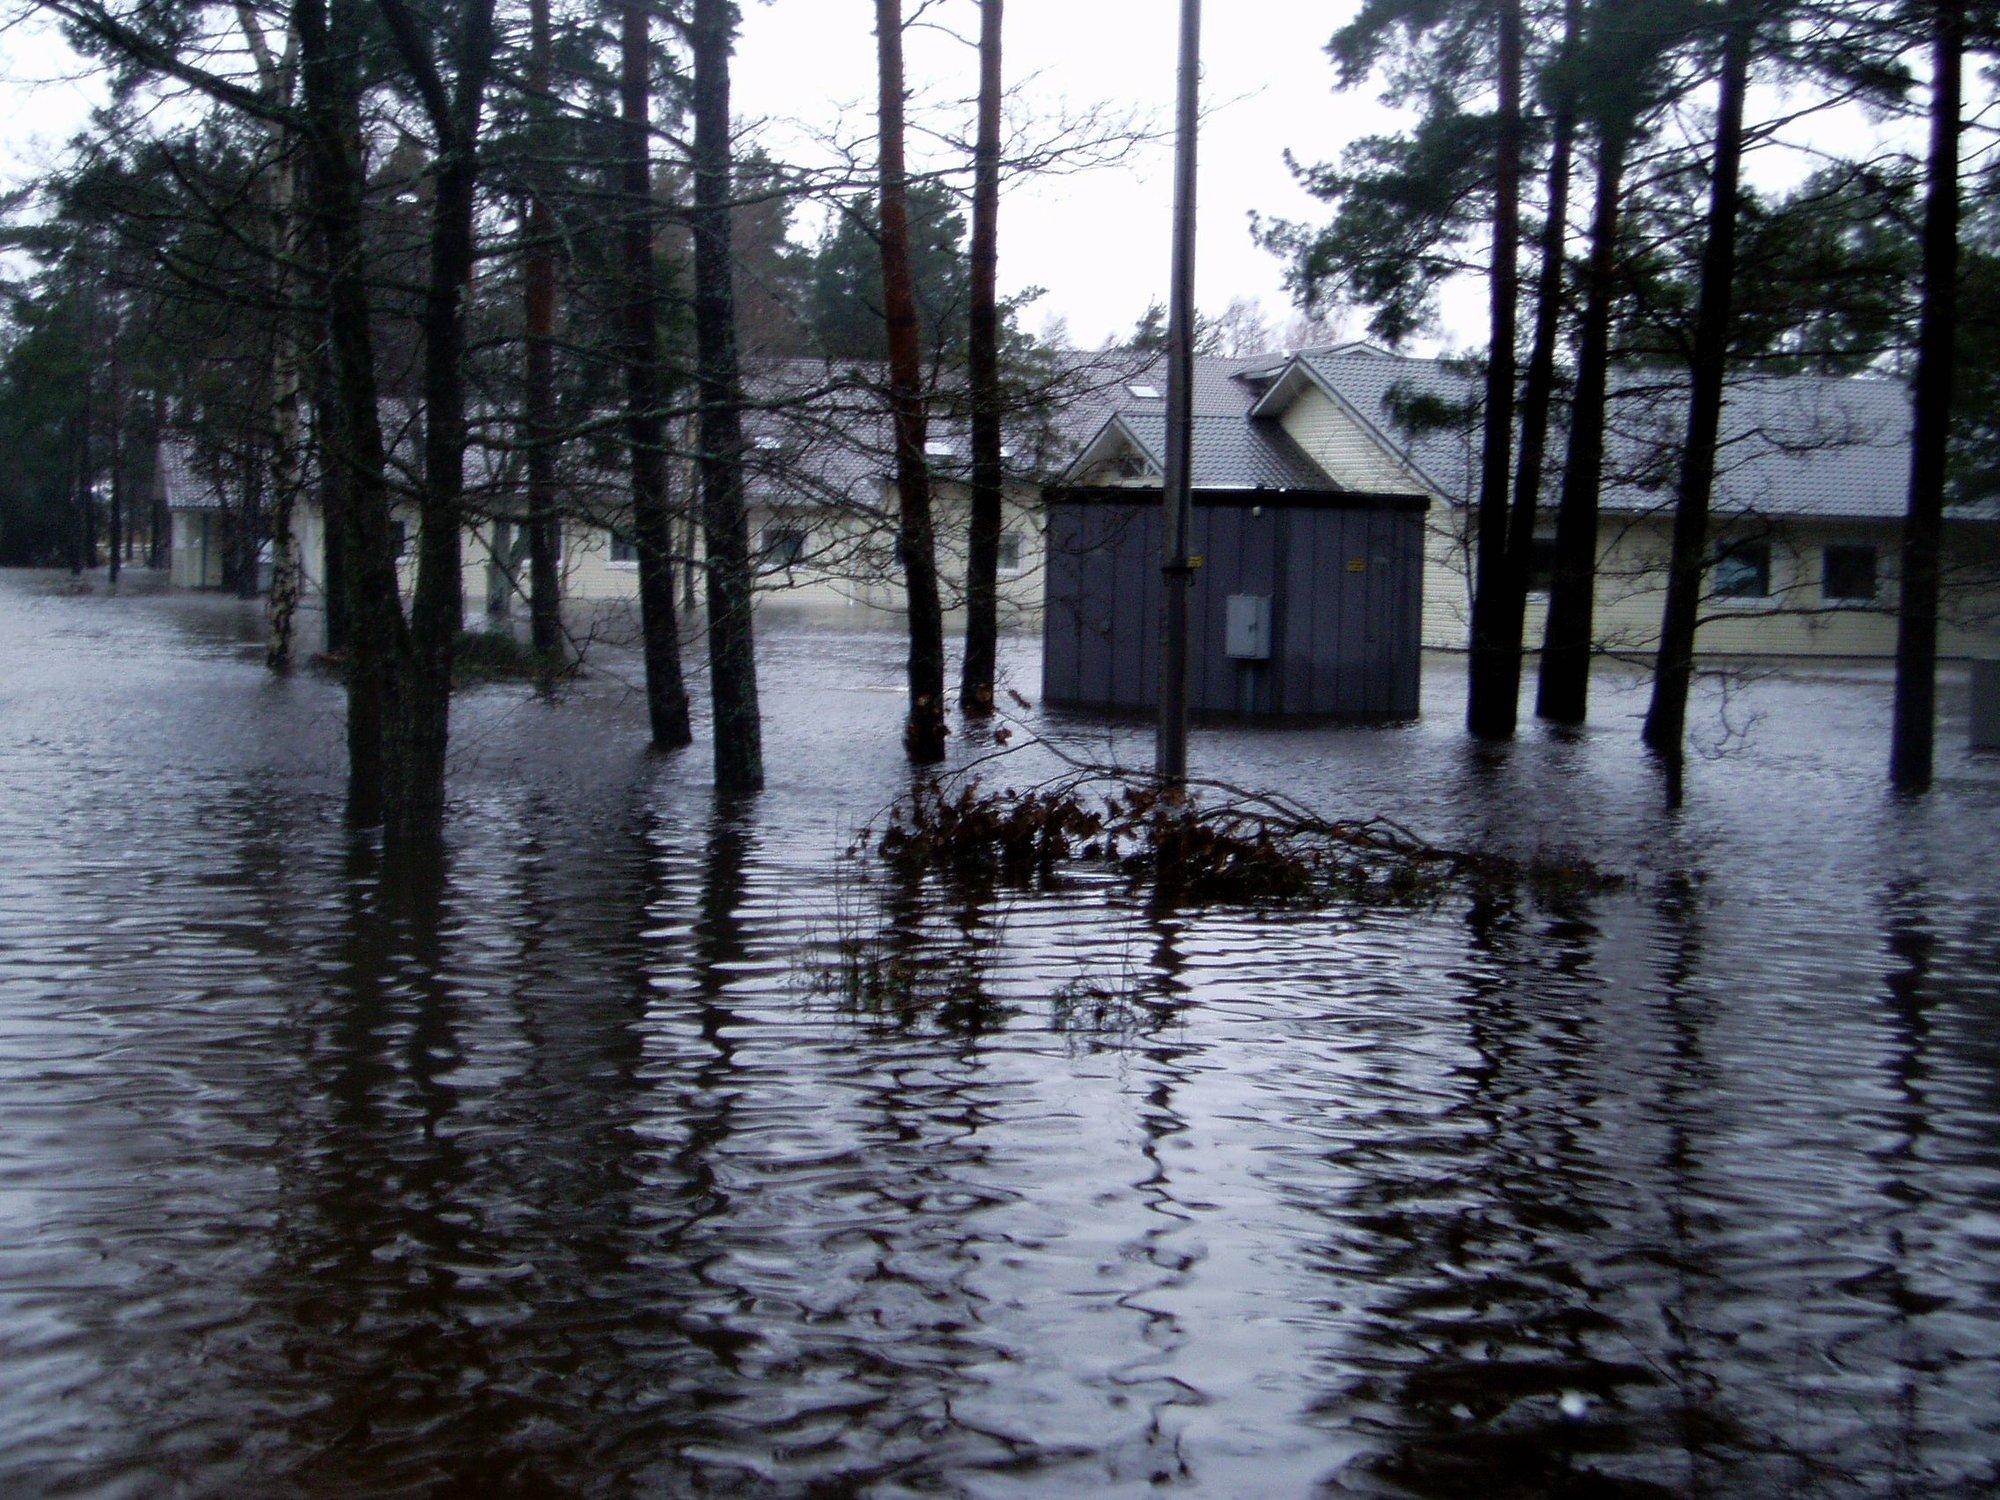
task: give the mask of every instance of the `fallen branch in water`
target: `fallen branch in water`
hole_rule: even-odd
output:
[[[1328,903],[1407,904],[1434,899],[1457,887],[1489,892],[1527,889],[1543,895],[1611,888],[1623,882],[1580,859],[1539,854],[1529,859],[1432,845],[1392,819],[1329,820],[1282,793],[1250,791],[1218,780],[1191,780],[1184,789],[1169,788],[1151,774],[1080,762],[1044,742],[1026,742],[1064,762],[1066,770],[1026,790],[987,791],[978,773],[1000,755],[926,781],[889,810],[879,839],[865,828],[849,854],[869,850],[901,872],[1021,886],[1048,883],[1072,866],[1121,872],[1167,904],[1315,905]]]

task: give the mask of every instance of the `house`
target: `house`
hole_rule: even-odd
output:
[[[1895,641],[1895,574],[1906,491],[1910,414],[1905,389],[1889,380],[1772,377],[1738,380],[1728,393],[1713,517],[1714,550],[1698,644],[1709,655],[1891,657]],[[1264,361],[1202,360],[1195,381],[1197,468],[1219,481],[1247,485],[1278,436],[1327,483],[1362,494],[1414,489],[1433,499],[1427,538],[1423,610],[1426,647],[1464,650],[1469,632],[1473,522],[1480,445],[1478,376],[1443,361],[1396,356],[1368,345],[1352,344]],[[1601,519],[1596,628],[1602,649],[1644,658],[1657,644],[1686,397],[1684,381],[1629,369],[1614,384]],[[1960,656],[2000,643],[2000,508],[1957,509],[1947,527],[1942,652]],[[1070,471],[1070,482],[1159,487],[1165,410],[1156,382],[1134,381],[1126,389],[1133,400],[1106,416]],[[1528,627],[1530,644],[1540,640],[1563,443],[1554,433]]]
[[[1741,378],[1729,390],[1714,508],[1714,549],[1698,645],[1708,655],[1890,658],[1894,650],[1898,545],[1907,484],[1908,396],[1895,381],[1801,376]],[[1294,485],[1357,494],[1415,494],[1426,498],[1422,644],[1458,651],[1467,645],[1481,389],[1476,373],[1447,361],[1401,356],[1359,343],[1258,358],[1200,358],[1195,377],[1196,464],[1207,489],[1255,488],[1279,465]],[[753,553],[765,599],[868,612],[900,607],[893,442],[878,369],[810,360],[759,363],[746,374],[747,499]],[[1049,486],[1159,488],[1164,450],[1164,366],[1158,357],[1118,351],[1058,356],[1047,373],[1046,400],[1009,424],[1000,586],[1004,624],[1039,621],[1045,590],[1045,493]],[[1652,651],[1661,614],[1686,384],[1671,374],[1627,368],[1615,379],[1603,494],[1596,627],[1602,649],[1642,659]],[[638,569],[616,422],[563,451],[561,556],[566,599],[587,605],[636,599]],[[468,455],[468,501],[480,520],[466,531],[466,606],[504,612],[526,594],[520,462],[504,422]],[[1954,509],[1947,530],[1941,651],[1959,656],[2000,646],[2000,505]],[[967,426],[944,401],[928,440],[946,607],[962,602],[969,495]],[[220,497],[184,464],[164,478],[175,501],[176,580],[214,583],[221,563]],[[1539,642],[1564,441],[1553,433],[1527,639]],[[698,560],[699,531],[685,503],[695,484],[691,459],[673,462],[676,557]],[[296,519],[308,598],[320,584],[325,532],[315,505],[300,504]],[[413,413],[389,423],[396,452],[412,451]],[[407,569],[415,517],[401,510]]]
[[[893,431],[882,392],[885,370],[862,363],[794,359],[761,362],[746,372],[744,423],[746,450],[745,500],[758,586],[768,603],[878,611],[901,608],[901,570],[895,552],[898,499]],[[622,526],[627,502],[620,452],[578,458],[565,480],[564,574],[566,599],[598,602],[636,597],[637,554]],[[1008,424],[998,580],[1002,620],[1040,616],[1041,486],[1074,445],[1074,437],[1034,415]],[[942,414],[929,421],[925,453],[930,471],[941,589],[948,609],[963,603],[970,510],[970,432],[964,418]],[[692,459],[674,465],[673,487],[678,499],[692,494],[696,481]],[[683,558],[699,554],[698,531],[691,518],[677,543]],[[685,432],[680,447],[692,452],[693,433]]]
[[[197,462],[192,448],[183,441],[167,437],[159,444],[156,457],[158,483],[169,518],[169,581],[173,587],[210,589],[224,587],[230,537],[229,532],[230,508],[223,484]]]

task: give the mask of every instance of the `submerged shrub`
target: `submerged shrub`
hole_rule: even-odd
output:
[[[1329,821],[1277,795],[1248,793],[1216,784],[1172,792],[1150,778],[1093,768],[1026,791],[985,791],[977,780],[966,780],[952,793],[941,780],[928,780],[892,809],[879,840],[865,832],[851,853],[867,848],[901,873],[1018,886],[1045,885],[1069,870],[1093,868],[1117,871],[1170,905],[1230,904],[1273,907],[1342,901],[1394,905],[1428,902],[1457,887],[1494,891],[1524,889],[1542,897],[1619,884],[1582,859],[1539,856],[1528,861],[1431,845],[1388,819]]]

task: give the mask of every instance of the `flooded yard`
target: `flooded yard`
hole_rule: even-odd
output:
[[[1394,729],[1197,732],[1197,770],[1347,814],[1385,812],[1438,841],[1574,849],[1633,877],[1623,891],[1544,906],[1453,899],[1416,911],[1160,914],[1100,886],[968,901],[869,886],[841,851],[906,787],[896,636],[767,622],[762,651],[770,788],[749,802],[718,802],[701,753],[649,755],[640,705],[605,671],[551,702],[513,684],[472,688],[457,703],[448,855],[436,878],[387,880],[342,825],[341,693],[328,679],[263,671],[256,608],[213,596],[75,596],[65,576],[0,574],[0,1481],[5,1493],[1184,1494],[1986,1494],[2000,1479],[2000,760],[1966,753],[1962,678],[1946,678],[1937,794],[1908,804],[1886,792],[1888,674],[1866,667],[1741,682],[1706,699],[1685,813],[1669,818],[1637,741],[1638,687],[1602,680],[1592,731],[1480,750],[1461,735],[1462,668],[1427,660],[1423,722]],[[857,923],[923,981],[856,1006],[826,972]],[[1028,729],[1143,764],[1147,734],[1028,711]],[[1037,647],[1014,640],[1003,665],[1032,701]]]

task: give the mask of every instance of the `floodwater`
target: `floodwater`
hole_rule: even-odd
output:
[[[872,886],[840,851],[902,786],[894,637],[773,626],[763,644],[771,788],[749,803],[718,802],[701,756],[649,756],[638,706],[606,672],[554,704],[510,684],[470,689],[458,703],[448,857],[437,875],[387,881],[340,825],[340,695],[329,681],[261,670],[254,608],[214,597],[74,595],[52,575],[0,575],[0,1486],[5,1494],[1470,1494],[1977,1494],[2000,1479],[2000,763],[1965,753],[1963,688],[1947,683],[1939,791],[1914,805],[1883,791],[1888,685],[1877,670],[1747,682],[1708,700],[1685,814],[1668,819],[1635,740],[1638,693],[1606,681],[1592,733],[1475,752],[1456,731],[1462,678],[1429,662],[1426,721],[1407,729],[1197,734],[1197,766],[1342,812],[1387,811],[1435,839],[1574,847],[1634,877],[1625,891],[1559,905],[1269,917],[1226,911],[1160,916],[1100,888],[960,903]],[[838,945],[856,939],[916,981],[857,1006],[824,979]],[[1021,717],[1102,752],[1103,729]],[[1017,642],[1008,667],[1032,698],[1035,647]]]

